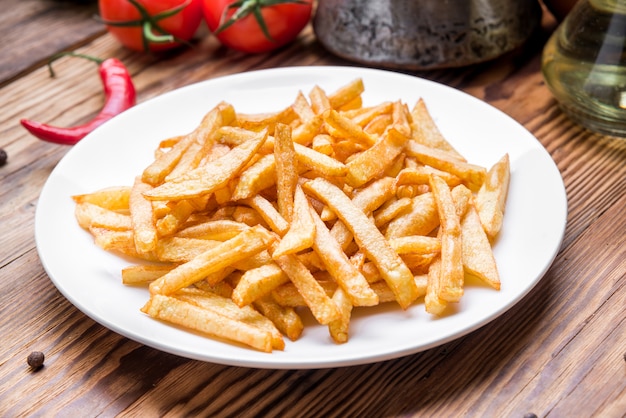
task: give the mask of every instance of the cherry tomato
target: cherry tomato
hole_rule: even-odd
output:
[[[99,0],[100,17],[110,33],[123,45],[133,50],[142,51],[161,51],[177,47],[190,40],[196,32],[202,20],[202,0]]]
[[[209,28],[216,36],[221,43],[233,49],[248,53],[257,53],[266,52],[283,46],[294,40],[310,20],[312,11],[312,0],[285,1],[281,0],[203,0],[203,7],[205,19]],[[255,16],[254,9],[261,11],[262,23]],[[241,13],[240,17],[235,13]]]

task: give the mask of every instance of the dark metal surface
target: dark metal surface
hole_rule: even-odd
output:
[[[425,69],[462,66],[490,60],[516,48],[522,44],[540,24],[542,10],[537,0],[381,0],[373,1],[351,0],[319,0],[317,11],[314,21],[314,30],[319,41],[331,52],[341,57],[362,63],[386,67],[408,69]]]

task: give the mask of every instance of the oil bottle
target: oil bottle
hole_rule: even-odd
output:
[[[607,135],[626,137],[626,0],[579,0],[545,45],[542,60],[542,68],[544,80],[565,113],[573,120],[592,131]]]

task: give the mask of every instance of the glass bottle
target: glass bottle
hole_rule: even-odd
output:
[[[606,135],[626,137],[626,0],[579,0],[548,41],[543,51],[542,68],[544,79],[563,110],[569,117],[588,129]]]

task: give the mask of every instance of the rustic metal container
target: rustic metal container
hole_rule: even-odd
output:
[[[463,66],[490,60],[522,45],[540,24],[542,11],[538,0],[319,0],[313,26],[317,38],[326,49],[338,56],[367,65],[404,69],[428,69]]]

